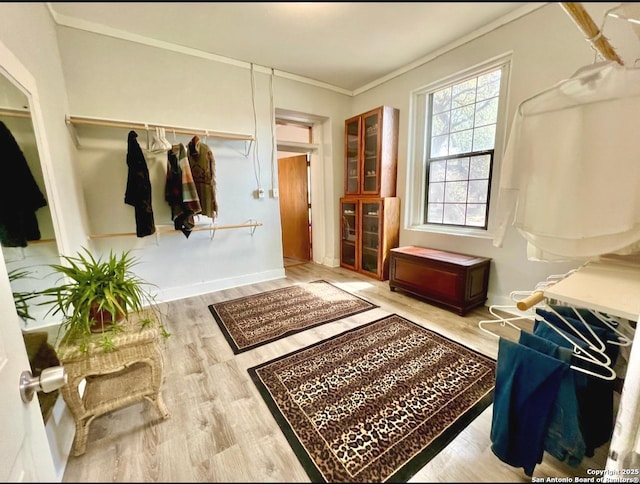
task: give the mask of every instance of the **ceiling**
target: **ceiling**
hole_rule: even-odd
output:
[[[194,49],[219,56],[270,68],[325,84],[350,93],[376,82],[453,44],[463,42],[544,4],[540,3],[480,2],[476,3],[458,2],[445,3],[431,2],[264,2],[229,3],[223,2],[54,2],[48,4],[56,21],[60,24],[129,38],[133,35]]]

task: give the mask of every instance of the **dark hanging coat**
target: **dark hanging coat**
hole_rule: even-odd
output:
[[[144,237],[155,233],[155,226],[151,198],[151,187],[149,173],[146,161],[143,153],[136,139],[138,134],[134,131],[130,131],[128,137],[128,149],[126,159],[128,170],[128,176],[124,201],[126,204],[134,206],[135,210],[136,233],[138,237]]]
[[[0,192],[0,243],[7,247],[26,247],[29,240],[39,240],[41,237],[36,216],[36,210],[47,205],[47,201],[38,186],[30,170],[25,157],[14,137],[4,123],[0,121],[0,166],[6,184]]]

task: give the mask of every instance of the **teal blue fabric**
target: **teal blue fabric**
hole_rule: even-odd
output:
[[[615,380],[605,380],[601,378],[576,371],[574,376],[576,383],[576,394],[578,402],[580,427],[586,446],[585,455],[591,458],[595,453],[595,449],[606,443],[611,439],[615,418],[613,403],[613,395],[615,384]],[[573,350],[573,346],[567,338],[581,347],[586,347],[586,343],[559,328],[559,330],[564,336],[544,322],[536,321],[534,328],[534,334],[551,341],[563,347]],[[574,357],[573,365],[598,373],[604,374],[601,368]],[[563,324],[558,317],[549,312],[538,309],[536,311],[540,317],[559,325]],[[610,357],[617,357],[620,348],[615,345],[608,344],[605,351]],[[617,336],[612,331],[608,330],[599,336],[612,340],[617,342]],[[582,325],[580,321],[565,317],[574,327],[578,328]],[[612,358],[612,366],[616,360]]]
[[[580,429],[579,414],[574,370],[565,373],[564,377],[560,383],[558,394],[554,403],[550,421],[544,438],[544,450],[559,460],[567,463],[573,467],[579,466],[585,455],[586,445]],[[573,352],[548,340],[522,330],[518,343],[564,362],[570,364]]]
[[[500,338],[496,370],[496,378],[491,433],[492,451],[502,461],[515,467],[522,467],[527,476],[532,476],[535,466],[542,461],[544,450],[544,440],[561,383],[570,369],[567,363],[504,338]]]

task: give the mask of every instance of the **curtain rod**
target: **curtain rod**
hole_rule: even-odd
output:
[[[249,141],[254,141],[253,135],[246,134],[225,132],[195,128],[182,127],[152,123],[143,123],[139,122],[80,116],[75,116],[67,115],[66,120],[67,124],[76,125],[88,125],[109,127],[148,130],[158,128],[163,128],[172,133],[178,134],[197,135],[234,140]]]
[[[202,227],[195,227],[189,232],[204,231],[212,231],[225,229],[244,228],[248,228],[262,226],[263,224],[259,222],[254,222],[252,223],[227,225]],[[104,238],[124,236],[134,236],[138,234],[135,232],[123,232],[121,233],[112,233],[89,235],[90,239]],[[157,230],[153,235],[157,235],[179,233],[184,233],[180,230],[172,229],[170,230]]]
[[[624,63],[606,37],[604,37],[602,32],[597,26],[589,14],[580,2],[562,2],[560,4],[564,11],[571,16],[574,21],[586,37],[593,47],[604,59],[614,61],[623,66]]]

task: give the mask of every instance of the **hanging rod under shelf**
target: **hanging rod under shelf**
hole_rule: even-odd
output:
[[[86,125],[110,127],[118,128],[148,130],[158,128],[163,128],[168,131],[176,134],[199,135],[232,140],[249,141],[254,141],[253,135],[247,134],[226,132],[196,128],[183,127],[154,123],[148,123],[91,117],[66,115],[66,123],[72,125]]]
[[[25,110],[5,108],[0,108],[0,116],[12,117],[21,118],[31,118],[31,115],[29,111]]]
[[[213,231],[225,229],[244,228],[250,228],[264,225],[259,222],[251,222],[253,223],[224,225],[216,226],[217,225],[195,227],[189,232],[204,231]],[[137,236],[136,232],[123,232],[119,233],[112,233],[89,235],[90,239],[104,238],[126,236]],[[181,230],[171,229],[169,230],[157,230],[153,235],[157,235],[179,233],[183,233]]]

